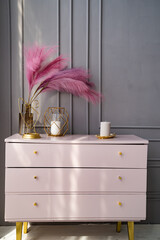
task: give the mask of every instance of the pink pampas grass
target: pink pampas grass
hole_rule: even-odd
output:
[[[85,98],[88,101],[95,103],[101,100],[102,96],[101,94],[97,92],[93,89],[94,85],[93,83],[88,81],[89,77],[90,77],[87,71],[81,68],[66,69],[67,65],[67,59],[61,55],[54,59],[53,59],[53,55],[56,51],[56,47],[49,48],[45,46],[41,47],[36,45],[32,47],[25,50],[26,70],[26,74],[28,82],[29,92],[28,103],[32,103],[39,94],[43,92],[50,91],[54,91],[65,92],[70,93],[77,96]],[[32,91],[33,87],[38,84],[38,86],[32,96]]]

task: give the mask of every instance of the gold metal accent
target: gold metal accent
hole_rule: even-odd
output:
[[[122,206],[122,203],[120,202],[117,203],[119,204],[117,205]]]
[[[61,134],[59,135],[48,134],[48,136],[55,137],[60,137],[65,136]]]
[[[27,133],[23,134],[22,138],[27,139],[37,139],[41,138],[40,134],[38,133]]]
[[[23,223],[21,222],[16,222],[16,240],[21,240],[22,238],[22,227]]]
[[[60,107],[48,107],[45,113],[44,114],[44,129],[48,136],[57,137],[64,136],[68,130],[69,128],[69,117],[68,112],[64,109],[66,108]],[[54,123],[57,129],[57,134],[55,135],[54,136],[51,132],[51,128]],[[59,121],[61,122],[60,127],[59,127],[56,122]]]
[[[118,152],[119,155],[122,155],[122,152]]]
[[[134,240],[134,222],[129,222],[127,223],[128,227],[128,232],[129,240]]]
[[[28,222],[23,222],[23,231],[25,235],[27,232],[27,230]]]
[[[34,176],[34,179],[37,179],[37,176]]]
[[[37,206],[37,203],[35,201],[34,206]]]
[[[120,176],[118,176],[119,180],[122,180],[122,177]]]
[[[117,222],[116,232],[117,231],[119,234],[121,230],[121,222]]]
[[[103,136],[97,135],[95,136],[99,139],[108,139],[116,137],[116,134],[114,133],[112,133],[108,136]]]
[[[35,151],[34,150],[34,154],[37,154],[39,152]]]

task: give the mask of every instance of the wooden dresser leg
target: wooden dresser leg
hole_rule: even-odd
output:
[[[16,240],[21,240],[22,238],[22,224],[24,223],[20,222],[16,222]]]
[[[28,222],[24,222],[23,225],[23,231],[25,235],[27,232],[27,230]]]
[[[134,222],[128,222],[128,232],[129,240],[134,240]]]
[[[117,230],[118,234],[121,230],[121,222],[117,222],[116,232]]]

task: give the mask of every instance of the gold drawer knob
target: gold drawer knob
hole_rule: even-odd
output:
[[[38,203],[34,202],[34,206],[37,206],[37,204]]]
[[[122,180],[122,177],[120,176],[117,177],[119,178],[117,179]]]
[[[122,152],[118,152],[119,155],[122,155]]]
[[[37,176],[34,176],[34,179],[37,179]]]
[[[118,202],[118,205],[121,206],[122,206],[122,202]]]
[[[39,153],[35,150],[34,153],[35,154]]]

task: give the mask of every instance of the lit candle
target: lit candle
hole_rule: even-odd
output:
[[[111,123],[109,122],[101,122],[100,127],[100,136],[109,136],[110,134],[110,129]]]
[[[51,134],[54,135],[60,135],[61,133],[61,122],[59,121],[51,121]]]

